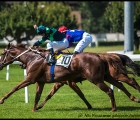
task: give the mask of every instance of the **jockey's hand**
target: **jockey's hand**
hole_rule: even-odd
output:
[[[35,46],[39,46],[41,43],[38,41],[37,41],[33,44],[33,48]]]
[[[34,25],[34,26],[35,31],[38,27],[37,25]]]

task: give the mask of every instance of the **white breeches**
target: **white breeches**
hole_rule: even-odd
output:
[[[83,50],[92,42],[92,37],[89,33],[85,32],[84,31],[82,39],[79,41],[74,50],[74,53],[76,51],[80,53],[84,51]]]
[[[67,39],[65,38],[61,41],[54,41],[47,43],[47,49],[53,48],[54,52],[58,50],[65,49],[68,47],[68,43],[69,44]]]

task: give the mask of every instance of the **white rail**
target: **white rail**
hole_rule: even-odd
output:
[[[26,85],[25,90],[25,103],[28,103],[29,99],[28,101],[28,87]],[[7,65],[6,76],[6,80],[9,80],[9,75],[10,69],[10,65]],[[11,64],[20,64],[20,62],[19,61],[15,61]],[[26,69],[24,69],[24,79],[26,76]]]

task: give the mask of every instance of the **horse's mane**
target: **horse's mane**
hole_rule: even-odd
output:
[[[17,47],[21,48],[25,48],[28,49],[30,47],[28,45],[24,43],[20,43],[15,46],[15,45],[11,43],[11,45]],[[40,52],[45,52],[50,50],[48,50],[43,48],[37,47],[31,47],[31,49],[38,50]],[[74,54],[72,53],[66,52],[60,51],[64,54]],[[56,53],[57,53],[57,52],[56,51]]]
[[[30,46],[31,49],[38,50],[40,52],[42,52],[49,51],[43,48]],[[20,43],[16,45],[16,47],[25,48],[27,48],[28,50],[29,46],[28,45],[23,43]]]
[[[38,48],[33,48],[35,49],[39,51],[40,52],[42,52],[49,51],[43,48],[37,47]]]
[[[27,48],[27,44],[21,43],[20,43],[16,45],[16,47]]]

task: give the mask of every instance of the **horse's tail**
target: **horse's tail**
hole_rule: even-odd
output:
[[[118,73],[127,74],[133,74],[134,76],[134,73],[130,71],[129,72],[123,64],[122,66],[122,62],[119,56],[111,54],[99,54],[100,58],[106,63],[107,63],[107,65],[109,69],[109,71],[113,71],[112,70]]]
[[[140,65],[132,61],[132,59],[130,59],[127,55],[119,54],[116,53],[116,55],[118,55],[122,61],[123,65],[127,66],[133,70],[136,75],[140,76]]]

